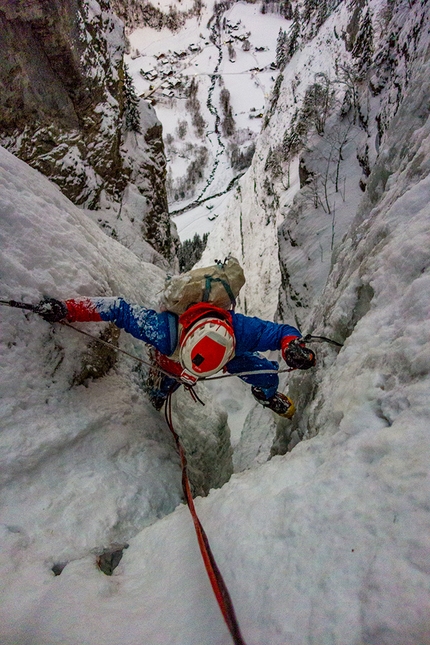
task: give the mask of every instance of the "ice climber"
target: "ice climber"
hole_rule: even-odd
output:
[[[294,369],[310,369],[315,363],[315,354],[305,344],[298,329],[286,324],[279,324],[244,315],[203,302],[192,305],[180,316],[169,311],[159,312],[132,304],[119,297],[96,297],[61,301],[50,298],[43,299],[34,310],[49,322],[67,321],[72,322],[111,321],[135,337],[152,346],[152,357],[155,363],[175,377],[181,376],[191,382],[214,374],[222,370],[231,374],[278,369],[279,364],[266,358],[259,353],[269,350],[280,350],[288,366]],[[291,418],[295,408],[287,396],[278,391],[279,379],[276,372],[259,374],[241,375],[241,379],[252,386],[252,394],[259,403],[283,417]],[[157,383],[152,383],[151,401],[156,408],[160,410],[169,392],[179,383],[176,379],[161,375]]]

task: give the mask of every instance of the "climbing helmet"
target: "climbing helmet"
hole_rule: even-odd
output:
[[[216,317],[205,317],[192,324],[182,335],[180,342],[179,357],[181,365],[187,370],[197,377],[206,377],[218,372],[225,364],[233,358],[235,349],[235,339],[232,327],[228,322]]]

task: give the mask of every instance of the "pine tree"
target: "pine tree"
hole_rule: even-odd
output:
[[[303,23],[306,24],[310,21],[314,13],[318,8],[319,4],[319,0],[304,0],[303,11],[302,20],[303,18]]]
[[[317,15],[316,25],[317,29],[319,29],[328,17],[330,14],[330,8],[329,8],[327,0],[321,0],[319,4]]]
[[[287,62],[287,36],[286,31],[280,28],[277,39],[276,52],[276,65],[279,69],[283,69]]]
[[[280,12],[283,17],[288,20],[292,20],[293,16],[293,11],[292,7],[291,0],[283,0],[285,1],[281,2],[280,8]]]
[[[374,50],[373,43],[373,28],[370,11],[368,8],[362,21],[351,53],[353,57],[357,59],[356,68],[358,73],[361,78],[364,77],[371,64]]]
[[[293,21],[290,28],[288,35],[288,57],[291,58],[295,53],[298,50],[301,31],[300,12],[297,4],[293,16]]]
[[[126,66],[124,66],[124,109],[125,129],[132,132],[141,133],[140,116],[138,105],[139,105],[139,98],[136,93],[131,75],[130,75]]]
[[[222,88],[220,95],[220,101],[224,117],[221,122],[221,126],[222,130],[224,136],[228,137],[233,135],[235,130],[235,122],[233,116],[231,104],[230,99],[230,92],[226,88]]]
[[[203,234],[202,239],[196,232],[192,240],[185,240],[179,249],[178,255],[180,270],[181,273],[188,271],[199,261],[206,246],[209,233]]]

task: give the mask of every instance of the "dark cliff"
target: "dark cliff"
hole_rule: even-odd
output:
[[[110,10],[109,3],[104,0],[87,3],[82,0],[0,0],[0,40],[2,44],[0,56],[0,143],[55,182],[74,203],[90,210],[96,210],[107,204],[117,225],[104,227],[121,241],[121,222],[126,212],[133,225],[158,253],[169,259],[172,254],[172,239],[164,185],[165,163],[160,125],[153,111],[139,102],[128,84],[123,58],[125,44],[123,24]],[[123,202],[130,184],[145,198],[134,209]],[[127,111],[134,107],[134,126],[127,117]]]

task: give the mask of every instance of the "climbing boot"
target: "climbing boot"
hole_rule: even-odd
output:
[[[145,385],[145,390],[147,393],[151,403],[156,410],[160,411],[164,404],[169,394],[174,391],[181,385],[177,380],[162,373],[155,367],[154,367],[149,370]]]
[[[267,398],[262,390],[257,387],[252,387],[251,390],[254,397],[261,405],[268,408],[280,416],[286,418],[291,419],[295,412],[295,406],[289,397],[280,392],[276,392],[271,398]]]

